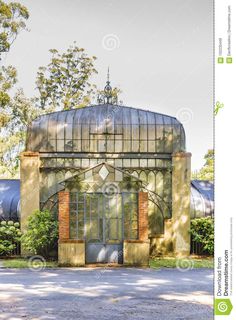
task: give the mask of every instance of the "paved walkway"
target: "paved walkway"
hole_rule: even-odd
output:
[[[212,299],[213,289],[213,271],[208,269],[198,269],[181,272],[176,269],[164,269],[160,270],[127,268],[104,269],[100,268],[91,269],[85,268],[77,269],[49,269],[39,272],[23,269],[0,269],[0,319],[14,320],[23,319],[43,319],[67,320],[80,319],[102,320],[109,319],[124,319],[139,320],[143,319],[162,320],[208,320],[213,319]]]

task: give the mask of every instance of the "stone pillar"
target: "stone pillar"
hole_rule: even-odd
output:
[[[59,199],[58,206],[58,211],[59,233],[58,256],[58,260],[59,266],[74,266],[72,267],[81,266],[85,266],[85,244],[84,240],[70,239],[70,196],[69,192],[61,191],[58,195]]]
[[[148,266],[149,262],[150,240],[148,238],[148,193],[144,192],[139,192],[138,199],[138,240],[124,240],[123,260],[125,265]]]
[[[39,168],[40,164],[39,153],[35,152],[23,152],[20,156],[20,199],[21,199],[20,203],[21,211],[20,209],[21,219],[20,217],[21,225],[21,231],[24,233],[27,227],[27,221],[29,216],[36,210],[40,208],[39,187]]]
[[[172,164],[173,168],[172,175],[172,224],[173,244],[174,254],[177,256],[186,256],[190,254],[190,199],[191,177],[191,153],[180,152],[172,155]]]

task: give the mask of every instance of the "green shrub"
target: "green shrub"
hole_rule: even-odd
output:
[[[48,210],[42,211],[37,210],[28,218],[28,225],[27,229],[25,233],[22,237],[22,245],[27,251],[47,257],[52,249],[57,245],[58,235],[58,222],[55,220],[53,215]]]
[[[190,230],[192,237],[193,241],[197,242],[201,244],[202,244],[203,248],[204,251],[209,254],[212,255],[214,254],[214,221],[211,217],[207,217],[205,218],[201,218],[193,219],[191,222],[191,226]]]
[[[0,255],[10,255],[15,249],[18,243],[20,242],[21,236],[20,226],[18,222],[8,221],[1,221],[0,224]]]

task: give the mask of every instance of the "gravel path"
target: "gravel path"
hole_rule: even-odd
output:
[[[152,269],[120,268],[109,269],[97,268],[91,269],[85,268],[65,269],[48,269],[38,272],[25,269],[0,269],[0,319],[14,320],[21,319],[53,319],[57,320],[90,319],[104,320],[109,319],[124,319],[139,320],[143,319],[162,320],[204,320],[213,319],[213,271],[208,269],[198,269],[181,272],[177,269],[166,269],[156,270]]]

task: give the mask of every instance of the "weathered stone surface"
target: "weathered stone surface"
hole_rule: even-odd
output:
[[[174,254],[177,256],[185,256],[190,254],[190,190],[191,168],[191,153],[175,153],[172,158],[173,167],[172,180],[172,224],[173,236]]]
[[[21,180],[20,191],[20,196],[21,202],[20,204],[21,208],[20,213],[21,211],[21,216],[20,220],[21,224],[21,230],[23,233],[26,231],[28,219],[31,214],[36,210],[39,209],[39,202],[40,204],[39,195],[39,166],[40,164],[39,153],[35,152],[22,152],[20,158],[21,165],[20,168],[20,176]],[[21,251],[22,255],[28,254],[30,252],[26,252],[22,246]]]
[[[59,240],[58,251],[58,262],[60,266],[72,266],[70,267],[84,266],[85,264],[85,243],[80,241],[80,242],[75,243],[77,242],[72,241],[72,242],[67,241],[65,242],[60,242]]]
[[[135,241],[129,240],[125,240],[123,246],[123,261],[124,265],[144,266],[148,266],[149,264],[149,258],[150,242],[149,240],[143,241],[133,240]]]

